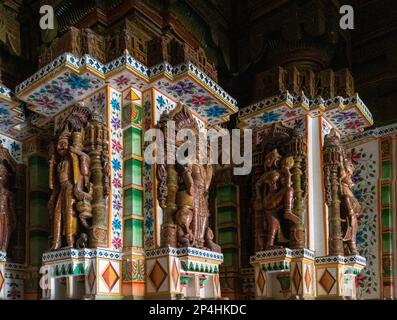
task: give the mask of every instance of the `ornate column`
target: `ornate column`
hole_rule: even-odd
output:
[[[326,202],[329,208],[329,225],[330,229],[329,234],[329,255],[344,255],[341,225],[340,206],[340,189],[339,172],[342,165],[343,157],[343,152],[340,143],[341,143],[339,134],[332,128],[331,132],[325,136],[324,151],[324,165],[326,174],[325,178],[326,192]]]
[[[329,71],[307,72],[297,68],[280,68],[278,73],[265,72],[274,85],[282,92],[241,109],[238,117],[240,128],[248,128],[253,130],[255,149],[262,154],[262,161],[255,161],[257,168],[264,163],[264,174],[260,177],[254,175],[256,180],[252,184],[267,185],[267,189],[259,188],[265,194],[254,195],[257,222],[253,228],[258,229],[256,234],[267,233],[267,248],[257,251],[251,258],[251,264],[255,269],[256,296],[260,299],[269,298],[286,299],[290,298],[339,297],[355,298],[355,288],[352,280],[365,264],[365,259],[356,254],[345,258],[343,250],[343,235],[340,198],[339,190],[340,168],[337,148],[323,148],[325,137],[333,127],[340,135],[348,136],[373,123],[372,116],[357,94],[353,93],[354,84],[349,73],[342,70],[335,72]],[[276,206],[278,197],[292,192],[292,200]],[[329,192],[326,193],[326,175],[324,168],[325,163],[329,163]],[[339,276],[346,271],[346,281],[345,287]],[[261,232],[260,218],[261,214],[265,224]],[[293,162],[288,166],[287,157],[293,157]],[[345,177],[345,189],[347,193],[348,178]],[[339,86],[334,86],[337,77]],[[348,245],[354,248],[353,240]],[[293,92],[285,90],[293,87]],[[331,201],[327,202],[327,193]],[[324,91],[325,97],[319,96]],[[287,277],[284,273],[289,274],[289,283]]]
[[[109,192],[109,179],[107,170],[109,165],[108,155],[107,128],[101,117],[96,111],[91,114],[91,120],[87,129],[85,143],[91,162],[91,176],[93,185],[92,202],[91,200],[93,220],[92,221],[92,229],[90,230],[89,247],[93,248],[100,247],[104,248],[107,247],[108,236],[107,234],[108,220],[105,200]]]

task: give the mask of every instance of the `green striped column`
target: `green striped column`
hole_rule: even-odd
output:
[[[239,220],[239,195],[238,186],[232,183],[223,183],[217,185],[216,198],[216,223],[217,243],[221,246],[224,257],[224,261],[220,268],[220,273],[221,281],[231,290],[223,292],[223,296],[227,296],[231,299],[237,299],[240,291],[239,275],[240,265],[240,240],[239,229],[240,225]]]
[[[26,143],[31,145],[30,153],[25,154],[27,165],[27,208],[28,212],[27,231],[27,260],[28,264],[27,273],[27,278],[25,282],[25,299],[36,299],[41,297],[41,290],[38,285],[38,281],[40,277],[39,270],[42,264],[42,253],[49,249],[50,219],[47,206],[49,198],[48,176],[49,172],[48,160],[42,146],[43,145],[37,137]]]
[[[143,236],[144,221],[143,206],[143,179],[142,175],[143,169],[142,138],[142,114],[141,97],[132,89],[123,95],[123,168],[124,172],[123,177],[123,235],[123,294],[127,299],[136,298],[142,298],[144,295],[144,271],[142,267],[144,263]]]
[[[392,150],[393,146],[391,138],[387,138],[380,141],[380,153],[381,157],[380,170],[380,199],[381,221],[381,236],[382,275],[383,297],[385,299],[394,299],[394,240],[393,214],[392,212],[393,208],[393,186],[392,182],[393,176],[393,163]]]

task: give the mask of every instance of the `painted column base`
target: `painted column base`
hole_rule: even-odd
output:
[[[0,251],[0,300],[1,300],[5,299],[6,295],[5,293],[6,293],[5,287],[6,285],[5,270],[6,258],[6,253],[2,251]]]
[[[5,264],[4,273],[5,279],[4,288],[5,292],[4,293],[5,299],[10,300],[24,300],[24,284],[26,271],[25,270],[25,266],[22,264],[7,262]]]
[[[219,271],[219,267],[223,260],[222,254],[190,247],[180,248],[166,247],[146,251],[146,269],[147,273],[146,288],[146,299],[217,299],[221,298]]]
[[[42,298],[51,300],[74,299],[80,300],[105,299],[121,299],[121,254],[117,252],[106,249],[99,248],[97,249],[62,249],[55,251],[47,252],[43,254],[43,265],[40,271],[43,275],[40,282],[42,290]]]
[[[353,256],[332,256],[316,257],[315,261],[316,267],[316,276],[317,280],[316,284],[317,296],[320,299],[356,299],[356,277],[366,265],[366,260],[363,256],[355,255]]]
[[[251,265],[254,267],[255,291],[256,299],[311,299],[315,298],[315,277],[314,252],[308,249],[295,249],[284,248],[280,249],[267,250],[258,252],[250,258]]]

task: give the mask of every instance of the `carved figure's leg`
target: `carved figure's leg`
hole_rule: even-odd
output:
[[[276,238],[277,234],[280,229],[280,224],[277,218],[275,217],[271,214],[267,214],[266,216],[267,226],[267,236],[266,249],[270,249],[270,248],[274,247],[274,242]]]
[[[62,191],[61,191],[56,202],[54,213],[52,218],[53,226],[52,224],[53,232],[53,236],[51,250],[56,250],[60,248],[61,246],[61,233],[62,205],[61,203]]]
[[[66,220],[65,230],[67,245],[68,247],[73,248],[74,246],[75,236],[77,233],[77,216],[75,212],[73,207],[74,201],[72,192],[72,188],[71,184],[68,184],[66,188],[65,197],[65,212],[66,216],[65,222]]]
[[[351,239],[347,242],[350,252],[350,254],[354,255],[358,254],[358,252],[356,246],[356,237],[358,226],[358,219],[356,214],[352,213],[349,218],[351,219],[351,226],[352,230]]]

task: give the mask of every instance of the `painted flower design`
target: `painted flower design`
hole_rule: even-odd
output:
[[[122,150],[122,146],[118,140],[114,139],[112,139],[112,147],[116,152],[120,152]]]
[[[81,89],[88,90],[90,87],[90,85],[87,79],[81,77],[73,74],[67,79],[67,83],[69,84],[72,89]]]
[[[278,121],[280,117],[280,114],[274,111],[264,113],[261,117],[262,121],[266,123]]]
[[[289,117],[295,117],[296,115],[296,110],[290,110],[285,112],[285,117],[291,118]]]
[[[113,228],[117,230],[121,230],[121,223],[119,219],[114,219],[116,220],[113,220],[112,224]]]
[[[122,244],[121,239],[119,237],[115,237],[114,239],[113,237],[112,243],[114,247],[115,248],[117,249],[121,248]]]
[[[172,89],[180,96],[184,94],[192,94],[193,92],[192,84],[188,82],[185,82],[181,81],[177,83]]]
[[[355,189],[353,192],[354,196],[358,199],[356,200],[360,200],[362,195],[362,193],[360,189]]]
[[[120,129],[121,127],[121,123],[120,119],[115,118],[117,117],[112,117],[111,121],[111,125],[113,129]]]
[[[127,85],[129,81],[129,79],[123,75],[120,75],[120,76],[114,79],[115,83],[119,86],[121,87]]]
[[[112,166],[113,170],[117,171],[121,170],[121,164],[119,160],[120,159],[114,159],[110,162],[112,162]]]
[[[144,208],[145,210],[150,211],[153,207],[153,203],[152,199],[148,198],[145,199]]]
[[[359,128],[363,125],[362,121],[361,121],[357,119],[355,120],[353,120],[345,124],[346,129],[352,129],[354,130]]]
[[[159,95],[156,100],[158,104],[162,109],[166,103],[165,98],[164,100],[163,96]]]
[[[217,106],[212,106],[214,107],[210,107],[207,111],[207,116],[212,117],[219,117],[226,113],[226,110],[224,108]]]
[[[0,116],[9,115],[9,111],[6,109],[2,107],[0,107]]]
[[[121,183],[120,179],[116,178],[114,178],[112,182],[113,186],[116,188],[121,188]]]
[[[120,210],[122,207],[120,200],[116,199],[114,199],[113,202],[113,208],[116,210]]]
[[[68,101],[69,101],[73,100],[73,96],[69,88],[64,88],[61,86],[57,85],[53,85],[52,87],[48,89],[48,93],[52,94],[54,97],[56,99],[61,101],[61,103],[65,103]]]
[[[348,112],[338,112],[336,116],[335,115],[335,120],[339,122],[343,122],[344,121],[353,119],[356,115],[357,114],[351,111],[346,111]]]
[[[12,151],[15,152],[20,150],[21,146],[14,141],[13,141],[10,146]]]
[[[297,119],[295,120],[293,125],[294,129],[301,129],[303,126],[303,119]]]
[[[50,99],[46,96],[43,96],[36,99],[36,103],[40,105],[41,107],[52,110],[55,108],[55,101]]]
[[[153,186],[152,182],[149,180],[148,179],[145,183],[145,190],[151,190]]]
[[[194,96],[192,99],[192,104],[196,106],[206,105],[207,103],[207,97],[205,95],[201,95],[199,96]]]
[[[145,227],[149,229],[152,228],[153,224],[153,217],[151,216],[146,216],[145,225]]]
[[[111,99],[111,107],[115,110],[120,110],[120,105],[118,101],[119,100],[113,99]]]
[[[354,151],[356,150],[353,149],[350,154],[350,160],[354,163],[352,164],[357,164],[361,157],[361,154]]]

